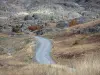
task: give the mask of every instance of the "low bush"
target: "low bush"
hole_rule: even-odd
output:
[[[13,26],[12,28],[12,32],[17,32],[15,33],[21,32],[21,27],[17,25],[18,26]]]

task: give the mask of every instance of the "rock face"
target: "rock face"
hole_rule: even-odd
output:
[[[2,27],[8,29],[9,29],[9,25],[12,26],[16,25],[20,25],[24,24],[24,27],[28,28],[27,27],[32,25],[46,22],[50,21],[54,21],[57,22],[61,20],[66,21],[66,20],[70,20],[76,18],[84,17],[86,21],[91,21],[89,20],[100,18],[100,1],[98,0],[0,0],[0,31],[2,31]],[[32,15],[35,14],[37,15]],[[26,23],[28,24],[25,24]]]

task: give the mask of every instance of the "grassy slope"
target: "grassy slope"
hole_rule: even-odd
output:
[[[0,55],[0,75],[48,75],[46,74],[50,75],[48,74],[53,75],[59,75],[68,73],[67,68],[63,66],[57,65],[42,65],[36,64],[36,63],[32,61],[32,57],[34,56],[34,50],[33,43],[29,42],[28,43],[26,39],[30,39],[30,40],[32,39],[28,37],[30,36],[25,36],[27,37],[23,36],[19,37],[14,36],[16,37],[11,37],[7,35],[0,33],[0,40],[1,38],[0,42],[0,46],[5,46],[6,49],[6,45],[8,42],[8,44],[12,44],[12,40],[13,41],[15,42],[14,49],[17,47],[17,48],[16,52],[13,53],[15,54],[9,55],[5,53]],[[25,41],[26,43],[22,45],[19,45],[23,48],[20,48],[22,49],[18,48],[19,46],[15,46],[18,44],[22,42],[23,40],[23,42]],[[9,46],[11,45],[7,45]],[[33,40],[34,42],[34,39]],[[19,49],[21,50],[18,50]]]
[[[0,60],[1,60],[0,64],[4,66],[7,64],[10,65],[8,64],[13,63],[14,65],[15,61],[17,63],[21,63],[19,62],[24,63],[22,62],[26,63],[30,63],[33,62],[32,59],[34,51],[33,52],[34,45],[33,47],[33,42],[31,42],[35,40],[34,39],[28,36],[24,35],[22,35],[18,37],[19,36],[11,37],[5,34],[0,33],[0,48],[4,49],[0,52],[1,53],[2,51],[2,54],[0,54]],[[10,51],[11,54],[9,54]]]
[[[32,62],[25,61],[23,60],[27,58],[27,55],[31,55],[32,53],[31,49],[33,48],[29,46],[31,45],[29,43],[27,46],[15,53],[15,55],[11,56],[5,55],[7,54],[3,55],[0,55],[0,75],[85,75],[83,74],[88,75],[99,75],[100,71],[100,63],[99,65],[100,61],[99,58],[94,60],[92,60],[93,58],[90,59],[90,57],[94,57],[91,55],[92,56],[88,56],[88,58],[83,60],[82,62],[70,63],[73,65],[71,66],[67,65],[69,64],[62,66],[64,65],[42,65],[36,64]],[[70,69],[70,67],[75,69],[74,70]]]
[[[52,54],[57,63],[64,64],[70,64],[71,60],[73,64],[73,60],[80,61],[82,59],[86,59],[84,58],[88,56],[87,55],[97,54],[100,53],[100,33],[97,34],[89,35],[76,35],[78,34],[68,37],[66,35],[66,38],[64,37],[57,39],[54,41],[54,46]]]
[[[53,40],[54,42],[54,47],[52,53],[52,55],[55,61],[60,64],[66,64],[70,66],[73,64],[73,66],[75,61],[75,63],[80,62],[87,58],[89,56],[93,56],[94,59],[96,54],[97,55],[99,59],[100,55],[99,57],[100,49],[100,33],[86,34],[80,34],[74,33],[74,35],[72,31],[73,29],[77,29],[77,28],[81,30],[83,28],[91,27],[95,25],[100,23],[100,20],[96,20],[91,22],[85,23],[82,25],[81,26],[79,25],[72,27],[68,28],[68,30],[60,35],[61,36],[56,35]],[[92,59],[91,57],[90,59]]]
[[[100,58],[99,60],[100,54],[99,56],[100,50],[100,41],[99,36],[100,38],[100,33],[96,33],[96,34],[83,35],[79,34],[69,35],[61,35],[60,37],[56,37],[56,35],[53,40],[54,40],[54,45],[52,54],[55,61],[60,64],[64,64],[64,66],[62,65],[42,65],[36,64],[32,62],[27,61],[30,60],[32,59],[30,58],[33,52],[31,51],[32,47],[31,48],[30,44],[29,44],[21,50],[17,51],[14,56],[9,56],[5,54],[6,55],[0,55],[0,75],[85,75],[100,75]],[[72,68],[74,69],[69,69]],[[5,36],[4,34],[3,36]],[[28,60],[27,59],[28,57]]]
[[[90,56],[88,61],[88,59],[83,60],[85,61],[83,62],[84,61],[74,64],[76,65],[73,70],[71,69],[66,65],[62,66],[63,65],[46,65],[32,64],[34,63],[29,64],[19,63],[21,64],[16,63],[18,64],[13,64],[0,67],[0,75],[85,75],[83,74],[88,75],[100,75],[100,63],[99,65],[100,61],[100,60],[98,60],[96,59],[95,61],[90,59]]]

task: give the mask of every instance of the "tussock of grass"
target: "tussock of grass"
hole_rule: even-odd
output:
[[[46,65],[32,64],[27,65],[27,64],[22,66],[22,67],[19,68],[16,66],[11,65],[13,66],[7,66],[6,68],[2,67],[4,68],[0,68],[0,75],[100,75],[100,63],[99,65],[100,61],[98,57],[98,59],[94,59],[93,56],[89,56],[89,57],[85,59],[80,62],[74,63],[72,63],[73,67],[71,67],[71,68],[66,65],[62,66],[64,65]]]

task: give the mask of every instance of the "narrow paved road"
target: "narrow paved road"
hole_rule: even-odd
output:
[[[52,49],[52,45],[50,40],[42,37],[37,36],[35,37],[37,41],[36,44],[36,56],[35,57],[38,63],[43,64],[54,64],[55,63],[52,59],[50,55],[51,49]]]

